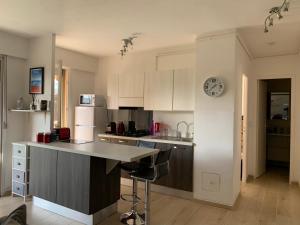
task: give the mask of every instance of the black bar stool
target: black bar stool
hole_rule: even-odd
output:
[[[130,211],[123,213],[120,217],[120,221],[124,224],[129,224],[140,225],[144,224],[144,220],[143,216],[138,213],[137,210],[137,206],[138,202],[140,199],[137,194],[137,189],[138,181],[136,178],[132,178],[132,194],[122,194],[121,197],[122,200],[132,202],[132,206]],[[121,168],[125,171],[130,175],[135,172],[139,170],[142,167],[149,167],[152,163],[153,161],[151,156],[142,159],[138,162],[124,163],[121,164]],[[139,141],[137,146],[140,147],[155,148],[155,143],[151,142]],[[132,200],[128,200],[127,198],[132,198]]]
[[[167,175],[169,172],[169,161],[171,153],[171,148],[169,148],[165,150],[161,150],[157,155],[155,160],[152,164],[152,165],[145,166],[141,165],[138,170],[134,171],[136,172],[130,173],[132,178],[145,183],[145,190],[144,211],[144,225],[150,225],[150,212],[151,190],[151,184],[160,178]]]

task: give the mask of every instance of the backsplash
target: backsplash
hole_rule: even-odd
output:
[[[194,116],[193,112],[168,112],[160,111],[157,111],[153,112],[153,121],[161,123],[161,130],[164,134],[165,133],[164,129],[167,129],[168,136],[176,136],[177,123],[181,121],[184,121],[188,123],[188,124],[193,123],[194,119]],[[180,125],[179,130],[182,134],[184,138],[186,133],[186,128],[184,125]],[[191,124],[189,131],[192,135],[194,128]]]
[[[153,116],[153,112],[151,111],[146,111],[142,109],[144,108],[138,108],[136,109],[132,109],[112,110],[108,110],[111,112],[110,115],[110,121],[113,121],[117,123],[120,121],[123,121],[125,125],[126,130],[129,123],[127,122],[132,120],[135,121],[136,129],[140,130],[141,129],[146,129],[148,130],[152,121]]]

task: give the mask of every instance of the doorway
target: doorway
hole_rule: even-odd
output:
[[[54,114],[53,127],[55,128],[68,127],[68,100],[69,94],[68,96],[69,90],[69,77],[68,72],[66,69],[60,68],[62,69],[59,69],[54,77]]]
[[[291,79],[271,79],[267,80],[258,80],[258,97],[257,120],[257,176],[260,176],[266,173],[277,173],[284,174],[288,179],[290,170],[290,160],[291,146],[290,142],[291,118]]]

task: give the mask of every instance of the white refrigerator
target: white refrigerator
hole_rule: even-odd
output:
[[[75,109],[75,132],[74,139],[76,140],[95,141],[98,134],[100,133],[104,133],[105,132],[108,118],[107,117],[107,109],[104,107],[95,107],[81,106],[77,106]]]

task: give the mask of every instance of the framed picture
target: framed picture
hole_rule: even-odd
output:
[[[36,68],[30,68],[30,72],[29,87],[29,93],[32,94],[43,94],[44,92],[44,67],[38,67]]]

